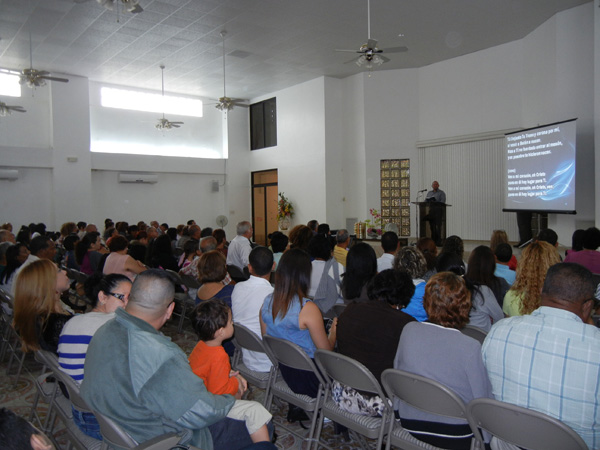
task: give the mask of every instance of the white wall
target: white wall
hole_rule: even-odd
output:
[[[595,99],[594,116],[595,153],[594,190],[596,194],[595,199],[595,220],[596,226],[600,226],[600,195],[597,194],[600,190],[600,181],[597,181],[600,170],[600,50],[600,0],[594,2],[594,50],[594,95]]]

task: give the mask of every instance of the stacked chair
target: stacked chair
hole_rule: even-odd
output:
[[[8,355],[8,361],[6,370],[6,374],[9,375],[15,363],[16,371],[13,387],[17,386],[23,367],[26,354],[22,350],[21,341],[18,333],[15,329],[12,323],[13,317],[13,309],[14,301],[11,295],[0,289],[0,306],[2,315],[0,319],[1,336],[0,361],[3,361],[6,355]]]

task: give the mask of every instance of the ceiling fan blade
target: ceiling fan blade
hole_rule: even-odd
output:
[[[338,49],[334,49],[334,51],[339,52],[344,52],[359,53],[363,53],[360,51],[354,50]]]
[[[47,76],[44,75],[42,76],[37,77],[40,78],[53,81],[61,82],[65,83],[69,82],[69,80],[65,78],[61,78],[57,77]]]
[[[184,124],[184,122],[179,122],[181,121],[177,122],[169,122],[173,125],[178,124]]]
[[[17,106],[8,106],[6,107],[12,111],[20,112],[23,113],[27,111],[23,108],[24,107]]]
[[[128,8],[128,12],[132,13],[133,14],[137,14],[143,12],[143,8],[138,4],[137,6],[136,4],[133,8],[129,9]]]
[[[347,64],[354,63],[360,58],[362,57],[360,55],[358,58],[354,58],[348,61],[344,62],[344,64]]]
[[[386,63],[390,61],[390,59],[384,56],[380,55],[379,57],[382,61],[383,59],[383,63]]]
[[[409,49],[405,46],[402,46],[398,47],[393,47],[382,49],[380,49],[386,53],[396,53],[407,52],[408,50]]]
[[[85,3],[91,0],[74,0],[74,3],[79,4]]]
[[[368,48],[373,49],[377,48],[377,43],[378,41],[374,39],[368,39],[367,46]]]

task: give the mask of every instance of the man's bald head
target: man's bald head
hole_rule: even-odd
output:
[[[129,299],[126,310],[134,315],[137,311],[144,316],[151,318],[161,317],[172,302],[174,297],[174,283],[169,273],[159,269],[151,269],[138,274],[132,286]]]

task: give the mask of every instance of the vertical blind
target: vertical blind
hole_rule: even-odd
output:
[[[504,205],[504,181],[506,168],[504,156],[504,134],[499,132],[490,137],[483,137],[479,139],[466,138],[445,143],[434,142],[417,144],[422,177],[421,186],[430,188],[432,181],[437,180],[440,184],[440,189],[446,193],[447,203],[453,205],[447,209],[447,236],[456,235],[468,240],[489,240],[493,230],[502,229],[507,232],[510,240],[518,240],[518,232],[515,213],[501,212]]]

